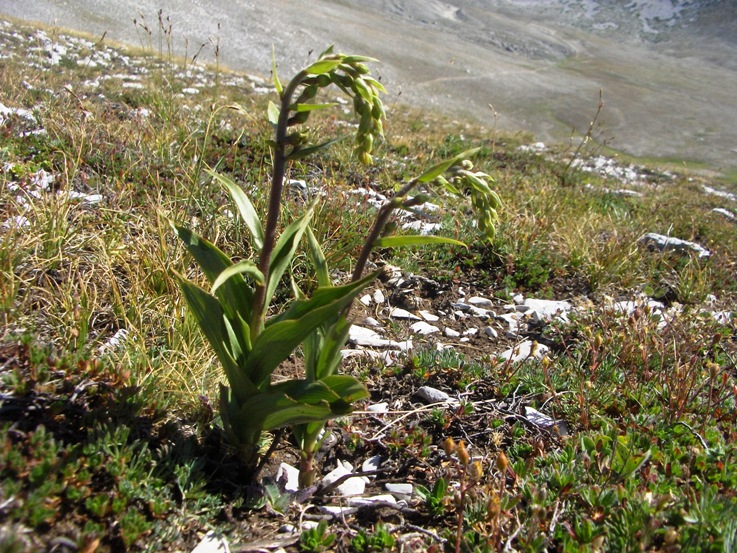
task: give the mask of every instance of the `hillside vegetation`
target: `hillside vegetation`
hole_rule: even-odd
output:
[[[368,168],[353,160],[350,138],[291,166],[284,218],[289,223],[311,198],[318,198],[313,229],[337,281],[347,281],[378,204],[410,178],[469,148],[481,147],[474,160],[490,176],[504,204],[493,240],[476,229],[465,202],[442,196],[433,199],[437,209],[418,210],[410,224],[469,244],[375,251],[371,261],[385,272],[353,311],[357,325],[372,317],[390,348],[365,346],[352,335],[343,369],[366,383],[371,395],[353,414],[331,421],[320,456],[318,486],[296,492],[278,475],[280,463],[298,464],[298,449],[278,431],[263,444],[272,454],[258,476],[246,473],[223,432],[217,408],[222,369],[185,304],[174,274],[205,281],[169,223],[187,224],[237,259],[251,255],[248,234],[227,194],[207,169],[229,177],[249,193],[257,212],[265,211],[271,161],[267,103],[276,97],[267,81],[173,57],[165,25],[138,54],[60,32],[0,22],[0,428],[0,551],[191,551],[210,530],[237,551],[733,551],[737,549],[737,350],[734,313],[737,296],[737,195],[724,183],[609,159],[590,141],[579,148],[547,147],[428,111],[388,105],[385,137]],[[352,132],[356,122],[337,88],[325,99],[339,104],[316,119],[312,132],[326,140]],[[338,466],[365,478],[360,503],[321,478]],[[317,286],[305,247],[288,271],[305,291]],[[437,326],[438,332],[424,332],[393,309],[400,308]],[[285,379],[302,370],[299,351],[279,368]],[[661,250],[648,232],[689,242]],[[276,299],[285,305],[294,293],[286,277]],[[448,394],[439,400],[416,395],[423,385]],[[552,313],[531,300],[559,300]]]

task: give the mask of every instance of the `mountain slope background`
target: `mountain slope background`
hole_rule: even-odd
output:
[[[708,0],[635,0],[624,2],[605,0],[426,0],[316,0],[308,6],[291,1],[140,0],[135,7],[125,2],[37,0],[32,3],[0,0],[0,13],[27,20],[76,29],[114,40],[147,47],[149,39],[140,29],[142,19],[156,33],[158,10],[172,26],[175,54],[193,54],[203,43],[202,59],[214,59],[215,44],[219,44],[220,62],[234,69],[269,74],[273,44],[284,78],[332,42],[341,50],[373,55],[382,61],[379,71],[390,93],[389,103],[396,101],[428,106],[509,131],[530,131],[537,140],[562,142],[586,132],[602,93],[605,104],[594,137],[627,154],[679,163],[687,162],[737,179],[737,111],[734,98],[737,87],[737,3]],[[153,36],[155,46],[161,37]]]

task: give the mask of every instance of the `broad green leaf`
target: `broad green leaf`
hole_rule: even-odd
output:
[[[280,115],[280,110],[278,106],[274,102],[270,101],[268,105],[267,111],[268,119],[271,125],[275,127],[278,126],[279,119]]]
[[[252,349],[245,367],[246,374],[261,389],[267,384],[273,371],[319,326],[334,319],[360,293],[370,280],[366,278],[376,278],[375,274],[346,286],[323,289],[318,288],[313,298],[306,302],[295,301],[296,306],[287,311],[288,317],[280,316],[278,322],[268,322],[263,332],[254,340]]]
[[[479,151],[479,148],[475,148],[463,152],[452,158],[439,163],[430,168],[417,178],[418,183],[427,183],[432,181],[436,178],[441,175],[451,167],[457,163],[472,156]]]
[[[272,73],[273,83],[277,92],[280,97],[283,95],[283,88],[278,77],[277,70],[274,46],[272,44]]]
[[[330,280],[328,265],[324,253],[311,228],[308,227],[307,234],[309,249],[309,253],[311,260],[316,272],[318,286],[323,287],[327,287],[332,285],[331,278]]]
[[[375,247],[381,247],[388,248],[434,244],[446,244],[457,245],[467,247],[463,242],[454,239],[438,236],[410,235],[412,236],[391,236],[380,238],[374,243]]]
[[[271,391],[282,393],[295,400],[301,403],[312,404],[317,404],[323,402],[332,403],[342,398],[323,382],[293,379],[275,384],[271,387]]]
[[[265,316],[278,284],[284,273],[291,263],[303,234],[309,224],[314,211],[314,203],[298,218],[289,225],[283,232],[279,238],[274,248],[271,259],[269,270],[268,282],[266,284],[266,292],[263,315]]]
[[[345,347],[349,334],[351,323],[341,314],[337,320],[327,328],[323,336],[320,350],[315,365],[315,378],[320,379],[324,379],[335,374],[338,370],[342,360],[341,350]]]
[[[306,112],[318,110],[331,108],[340,105],[337,103],[311,104],[306,104],[300,103],[290,107],[293,111],[300,112]]]
[[[172,222],[172,226],[180,238],[185,244],[189,253],[193,256],[211,284],[215,281],[222,272],[234,263],[220,250],[216,246],[185,227],[174,225]],[[251,320],[251,315],[253,291],[241,275],[235,275],[219,288],[216,294],[228,318],[232,320],[239,314],[246,320]]]
[[[198,286],[188,281],[179,275],[175,275],[189,307],[205,336],[215,352],[222,365],[237,401],[241,403],[254,394],[258,393],[258,389],[237,364],[227,346],[231,341],[226,328],[223,309],[217,299]]]
[[[359,280],[338,286],[319,287],[308,301],[295,301],[291,303],[288,309],[280,314],[269,319],[266,323],[266,327],[280,321],[299,319],[314,309],[331,304],[337,301],[342,301],[348,297],[354,297],[378,277],[379,271],[375,271]],[[324,322],[328,323],[330,322],[327,318]]]
[[[341,64],[341,59],[322,59],[315,62],[305,69],[308,74],[315,75],[319,75],[328,73],[332,71]]]
[[[252,278],[258,285],[262,285],[264,282],[264,275],[253,261],[249,260],[243,260],[230,266],[221,273],[212,285],[212,292],[215,293],[217,289],[229,279],[236,275],[242,274],[246,274]]]
[[[330,140],[317,145],[300,148],[297,148],[289,153],[287,159],[291,161],[296,161],[304,158],[310,155],[328,147],[344,139],[346,137],[341,137],[334,139]]]
[[[368,390],[364,384],[354,377],[349,375],[343,375],[335,374],[324,378],[319,381],[323,383],[338,396],[345,401],[352,403],[358,400],[366,398],[370,396]]]
[[[208,169],[207,172],[223,186],[227,189],[238,209],[241,217],[251,233],[254,249],[259,252],[263,247],[264,233],[262,224],[258,215],[253,205],[245,192],[233,181],[229,178],[214,171]]]
[[[261,393],[254,396],[241,405],[237,413],[230,413],[231,423],[235,430],[239,424],[248,429],[257,427],[263,430],[272,430],[297,424],[303,424],[328,420],[334,416],[328,403],[324,402],[316,405],[304,404],[290,398],[282,393]]]

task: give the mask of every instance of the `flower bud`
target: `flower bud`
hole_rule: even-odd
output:
[[[496,468],[503,474],[505,473],[509,463],[508,457],[506,455],[502,450],[498,455],[495,464]]]
[[[456,444],[453,439],[453,438],[449,436],[443,441],[442,448],[447,456],[451,456],[456,450]]]
[[[470,460],[470,456],[464,442],[461,440],[458,444],[457,451],[457,455],[459,460],[462,465],[467,466]]]
[[[478,460],[472,462],[469,468],[468,473],[471,479],[476,480],[480,479],[483,474],[483,468],[482,463]]]

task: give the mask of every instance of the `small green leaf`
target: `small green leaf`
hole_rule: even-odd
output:
[[[273,102],[269,101],[267,112],[269,121],[274,127],[278,126],[279,119],[280,115],[280,110],[278,106]]]
[[[341,64],[341,59],[322,59],[315,62],[305,69],[306,73],[313,75],[317,75],[326,74],[331,72]]]
[[[214,178],[227,189],[236,205],[243,220],[250,232],[253,240],[254,250],[259,251],[263,248],[264,234],[263,227],[259,217],[253,205],[248,197],[242,189],[233,181],[229,178],[207,168],[206,172]]]
[[[418,183],[425,183],[433,181],[436,178],[441,175],[451,167],[457,163],[472,156],[479,151],[480,148],[475,148],[463,152],[452,158],[439,163],[430,168],[417,178]]]
[[[313,104],[303,104],[299,103],[290,107],[293,111],[300,112],[308,112],[318,110],[331,108],[340,105],[337,103]]]
[[[347,64],[358,63],[375,62],[379,62],[378,59],[366,56],[356,55],[347,55],[342,58],[341,62]]]
[[[221,273],[212,285],[212,292],[214,293],[223,283],[236,274],[246,274],[252,277],[255,282],[259,285],[264,284],[264,275],[253,261],[249,260],[243,260],[230,266]]]
[[[449,244],[467,247],[465,243],[454,239],[438,236],[432,236],[412,235],[410,236],[389,236],[378,239],[375,243],[375,247],[393,248],[396,247],[413,246],[435,244]]]
[[[302,148],[297,148],[288,154],[287,159],[291,161],[296,161],[304,158],[310,155],[328,147],[344,139],[346,137],[339,137],[339,138],[330,140],[320,144],[306,147]]]
[[[275,54],[275,49],[272,44],[272,73],[273,83],[278,94],[281,97],[283,93],[283,88],[278,77],[277,70]]]
[[[385,88],[379,81],[369,75],[365,75],[361,78],[368,84],[377,90],[383,93],[387,92]]]
[[[329,275],[329,271],[326,259],[324,253],[311,228],[308,227],[307,233],[310,257],[316,272],[318,286],[324,287],[331,286],[332,283]]]

